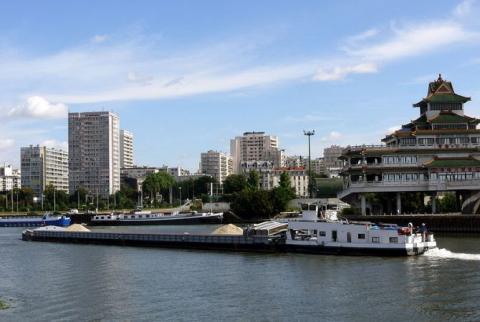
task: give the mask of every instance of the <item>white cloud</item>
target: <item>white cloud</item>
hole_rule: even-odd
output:
[[[401,126],[400,125],[396,125],[391,127],[390,127],[386,130],[386,134],[390,134],[396,131],[401,129]]]
[[[466,29],[461,19],[455,19],[453,14],[443,20],[409,24],[388,30],[371,28],[357,35],[345,38],[346,48],[324,57],[303,57],[297,61],[290,59],[271,61],[267,65],[258,49],[264,43],[254,40],[225,42],[214,45],[208,44],[201,48],[183,48],[178,52],[162,48],[162,44],[147,37],[123,38],[119,36],[114,38],[99,34],[85,44],[48,55],[29,57],[16,48],[0,51],[0,85],[3,91],[20,92],[19,88],[28,88],[17,95],[25,97],[33,92],[46,100],[68,104],[79,103],[93,103],[124,100],[139,100],[162,99],[263,87],[284,82],[315,81],[336,81],[344,79],[350,75],[376,73],[386,64],[405,58],[439,50],[448,50],[456,45],[474,40],[478,34]],[[35,114],[24,107],[18,107],[11,114]],[[470,9],[469,3],[454,10],[464,13]],[[61,113],[63,109],[61,105],[56,104]]]
[[[39,145],[44,146],[51,148],[61,149],[67,151],[68,149],[68,142],[64,141],[60,141],[53,139],[49,139],[45,140]]]
[[[339,80],[345,78],[349,74],[359,74],[372,73],[376,73],[378,70],[377,66],[373,63],[361,63],[356,65],[346,66],[340,66],[329,68],[322,68],[317,71],[313,78],[314,80],[321,81],[328,81]]]
[[[465,30],[463,26],[459,23],[451,21],[441,22],[436,21],[428,23],[410,25],[402,29],[398,29],[394,30],[394,36],[391,38],[379,43],[363,47],[351,48],[346,49],[347,53],[355,57],[358,57],[379,63],[386,62],[412,56],[414,56],[437,50],[439,48],[443,48],[448,45],[470,41],[478,37],[478,34]]]
[[[68,110],[67,106],[62,103],[52,103],[48,101],[44,98],[39,96],[32,96],[27,99],[25,104],[14,107],[10,109],[7,113],[8,116],[13,117],[38,118],[44,119],[48,119],[63,118],[67,116]]]
[[[475,1],[473,0],[464,0],[454,8],[453,13],[455,16],[461,18],[471,13],[473,5],[474,5]]]
[[[351,36],[347,38],[347,43],[354,44],[358,42],[366,40],[372,38],[377,35],[379,34],[379,30],[375,28],[371,28],[359,34]]]
[[[92,37],[91,41],[94,43],[101,43],[108,39],[107,35],[94,35],[96,36]]]
[[[343,135],[339,132],[335,131],[331,131],[328,135],[329,136],[322,137],[321,140],[323,142],[329,142],[334,143],[339,140],[343,138]]]
[[[6,138],[1,138],[0,141],[0,150],[3,150],[11,148],[14,144],[16,142],[12,139]]]

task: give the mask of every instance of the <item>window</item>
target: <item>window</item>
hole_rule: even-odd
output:
[[[389,240],[390,243],[398,243],[398,237],[390,237]]]
[[[372,243],[380,243],[380,237],[372,237]]]
[[[365,239],[365,234],[358,234],[358,239]]]
[[[332,241],[336,242],[337,240],[337,231],[333,231],[331,232],[332,236]]]
[[[321,237],[325,237],[326,236],[326,232],[324,231],[319,231],[319,236]]]

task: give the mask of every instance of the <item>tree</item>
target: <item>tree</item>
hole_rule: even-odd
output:
[[[259,173],[255,170],[251,170],[249,173],[247,180],[247,188],[251,191],[257,191],[259,188],[259,184],[260,180]]]
[[[148,194],[150,194],[150,200],[153,201],[154,205],[157,205],[157,195],[169,190],[175,183],[174,178],[169,174],[163,171],[155,173],[149,174],[146,178],[143,183],[143,191]]]
[[[228,176],[227,176],[223,184],[225,194],[230,194],[239,192],[247,188],[247,180],[244,174],[233,174]]]
[[[291,200],[295,198],[295,190],[291,186],[291,182],[288,173],[283,172],[280,176],[279,186],[274,188],[271,192],[272,205],[274,213],[277,214],[287,209],[288,204]]]
[[[257,191],[252,191],[248,189],[237,194],[235,199],[231,204],[231,208],[234,213],[244,219],[262,219],[271,217],[274,213],[273,205],[272,204],[270,192],[261,190]]]

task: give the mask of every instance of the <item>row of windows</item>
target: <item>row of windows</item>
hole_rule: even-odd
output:
[[[417,156],[384,156],[383,159],[383,163],[386,164],[416,164],[417,162]]]
[[[383,177],[383,181],[416,181],[422,179],[423,179],[423,175],[418,173],[394,173],[392,174],[384,174]]]
[[[430,110],[434,110],[438,111],[445,110],[462,110],[462,104],[460,103],[430,103]]]

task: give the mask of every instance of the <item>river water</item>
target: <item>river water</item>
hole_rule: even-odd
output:
[[[440,249],[418,257],[398,258],[354,257],[290,254],[264,254],[177,250],[109,246],[22,242],[20,228],[5,228],[0,230],[0,297],[11,306],[0,312],[0,321],[325,321],[440,321],[447,320],[480,321],[480,237],[443,235],[436,238]],[[134,230],[165,231],[200,231],[213,230],[216,226],[133,227]],[[120,228],[105,228],[111,230],[126,229]]]

